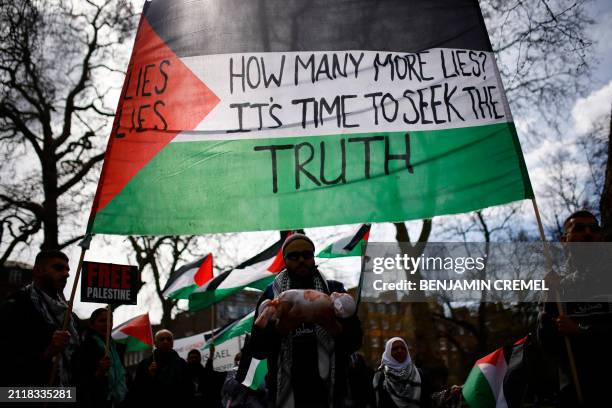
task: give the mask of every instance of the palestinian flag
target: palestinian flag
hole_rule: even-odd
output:
[[[368,241],[370,229],[371,228],[370,224],[362,224],[356,233],[350,236],[344,237],[325,248],[316,256],[320,258],[332,258],[354,256],[362,256],[363,245]]]
[[[217,346],[233,338],[250,333],[253,325],[255,312],[254,311],[228,326],[217,335],[209,342],[205,345],[205,349],[209,347],[211,343]],[[242,384],[254,390],[259,389],[264,382],[267,371],[267,359],[258,359],[251,355],[247,350],[243,355],[243,358],[250,358],[249,366]]]
[[[176,299],[188,299],[190,294],[213,279],[213,258],[212,254],[208,254],[203,258],[199,260],[181,267],[172,274],[168,280],[163,290],[163,296],[167,298]]]
[[[216,335],[206,344],[204,348],[208,348],[212,343],[216,346],[220,345],[226,341],[236,337],[250,333],[254,320],[254,310],[240,319],[232,323],[226,327]]]
[[[114,328],[111,335],[114,340],[119,343],[126,344],[126,352],[131,352],[135,351],[146,350],[153,347],[153,341],[152,330],[148,314],[149,313],[135,317]]]
[[[500,348],[488,355],[478,360],[466,380],[462,390],[463,396],[471,408],[520,407],[525,389],[525,382],[520,380],[525,378],[523,361],[524,347],[528,337],[524,337],[512,346]]]
[[[534,197],[502,82],[477,0],[387,0],[304,1],[292,0],[243,1],[239,0],[158,0],[145,3],[118,106],[87,232],[144,235],[176,235],[261,230],[287,230],[308,227],[431,218],[436,215],[460,213]]]
[[[268,370],[267,363],[267,359],[260,360],[252,356],[245,378],[242,382],[242,384],[254,390],[260,389],[264,383]]]
[[[276,274],[285,269],[285,264],[282,255],[282,245],[286,237],[290,235],[289,233],[262,252],[249,259],[231,270],[223,273],[212,279],[208,284],[197,289],[189,295],[189,311],[195,311],[200,310],[210,306],[247,287],[262,290],[264,290],[268,284],[272,282]]]

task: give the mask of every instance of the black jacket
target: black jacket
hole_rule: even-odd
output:
[[[186,361],[179,356],[174,350],[163,354],[155,350],[153,355],[142,360],[138,365],[134,380],[128,398],[129,404],[135,406],[187,406],[190,402],[193,392],[193,388]],[[149,367],[153,361],[154,357],[157,364],[157,369],[156,373],[153,377],[149,375]]]
[[[28,292],[23,288],[8,297],[0,307],[0,323],[3,333],[0,337],[0,349],[4,351],[3,368],[0,372],[0,385],[5,386],[48,386],[52,367],[52,359],[44,355],[51,342],[54,331],[62,329],[47,323],[32,303]],[[73,318],[78,325],[78,318],[73,313]]]
[[[567,302],[565,306],[567,315],[575,322],[580,325],[580,334],[570,337],[570,342],[574,356],[583,395],[587,406],[594,405],[608,398],[607,392],[609,385],[609,371],[612,364],[612,357],[609,352],[609,348],[612,343],[612,303],[604,302]],[[576,405],[576,397],[564,338],[558,332],[554,325],[554,320],[558,315],[557,304],[549,303],[540,304],[541,310],[538,320],[537,337],[543,359],[552,367],[548,367],[552,377],[558,372],[557,387],[559,394],[558,398],[563,406],[569,406]]]

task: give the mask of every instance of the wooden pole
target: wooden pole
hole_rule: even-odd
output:
[[[362,246],[361,267],[359,281],[358,280],[357,294],[355,316],[358,312],[361,301],[362,294],[361,292],[363,287],[364,277],[364,273],[366,261],[367,241],[363,243],[362,242]]]
[[[574,354],[572,350],[570,339],[566,336],[564,336],[564,341],[570,367],[571,373],[575,388],[578,402],[582,407],[583,404],[583,398],[578,374],[576,366]],[[545,236],[540,214],[535,197],[531,199],[538,225],[540,237],[544,247],[544,251],[547,261],[549,273],[556,273],[553,269],[553,261],[549,246]],[[565,311],[561,302],[558,287],[554,286],[553,292],[558,311],[559,316],[565,315]]]
[[[74,301],[84,259],[86,252],[89,248],[92,236],[88,233],[83,240],[78,244],[81,248],[81,252],[70,297],[69,299],[68,306],[65,312],[61,331],[66,331],[70,322],[71,318]],[[49,385],[52,387],[56,379],[60,356],[56,355],[53,359],[53,364],[50,376]]]
[[[150,324],[151,333],[151,337],[153,340],[153,346],[151,350],[152,362],[155,362],[155,353],[154,353],[156,348],[155,343],[155,333],[153,333],[153,329],[151,325]],[[147,314],[148,316],[148,311]],[[150,320],[149,321],[150,323]]]
[[[215,305],[214,303],[211,307],[211,330],[213,330],[213,336],[216,323],[216,316],[215,309]]]
[[[107,306],[107,326],[106,330],[105,349],[105,356],[109,356],[109,350],[111,333],[112,325],[112,311],[111,306],[109,303]]]
[[[81,252],[73,285],[70,298],[69,297],[68,307],[64,315],[64,319],[62,327],[62,330],[66,330],[70,321],[76,292],[82,269],[82,267],[86,251],[89,249],[89,244],[81,248]]]

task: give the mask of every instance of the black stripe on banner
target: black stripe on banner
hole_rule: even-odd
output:
[[[258,52],[370,50],[375,51],[415,52],[437,47],[492,51],[477,0],[194,0],[154,0],[145,7],[144,15],[155,31],[179,57],[201,55]]]

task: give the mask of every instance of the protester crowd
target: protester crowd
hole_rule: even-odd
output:
[[[33,282],[7,298],[0,308],[0,323],[4,330],[0,340],[0,348],[4,353],[0,381],[1,386],[74,386],[77,390],[77,406],[90,407],[172,406],[203,407],[391,407],[455,407],[461,405],[461,386],[434,390],[425,368],[416,366],[410,352],[410,346],[403,337],[394,337],[387,341],[378,367],[370,368],[360,351],[363,334],[357,313],[345,318],[334,316],[315,322],[305,319],[276,317],[254,326],[241,352],[235,356],[235,367],[227,373],[213,370],[215,348],[213,344],[204,365],[200,350],[191,350],[183,360],[173,348],[174,334],[164,328],[154,334],[154,351],[139,363],[134,375],[130,376],[123,364],[123,350],[107,334],[110,313],[104,308],[95,310],[85,323],[74,314],[65,314],[68,306],[63,293],[69,274],[68,257],[60,251],[43,251],[37,255],[33,271]],[[559,315],[545,302],[538,319],[537,342],[546,358],[562,374],[557,390],[560,405],[575,405],[577,397],[571,381],[567,358],[563,358],[561,338],[566,335],[575,347],[579,374],[588,379],[583,397],[592,404],[605,389],[604,384],[609,357],[594,355],[611,339],[610,308],[599,312],[595,318],[582,308],[583,316]],[[328,295],[346,292],[341,282],[325,279],[315,266],[313,242],[305,235],[293,234],[285,241],[282,251],[286,267],[264,291],[258,303],[255,320],[263,313],[261,305],[288,290],[315,290]],[[594,215],[584,211],[575,213],[566,220],[563,240],[570,242],[601,240],[599,226]],[[255,390],[243,384],[252,359],[267,360],[268,370],[265,381]]]

